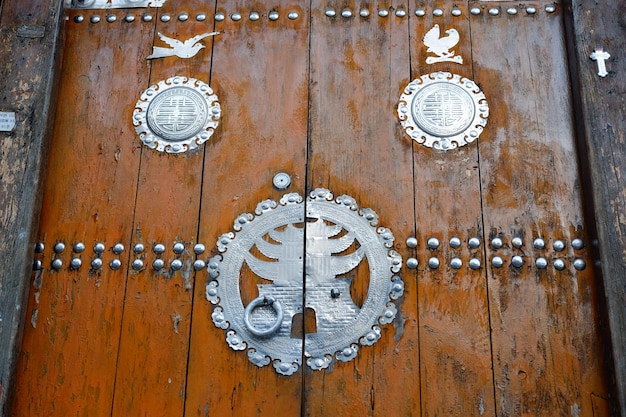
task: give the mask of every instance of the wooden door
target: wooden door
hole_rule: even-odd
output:
[[[40,231],[41,250],[35,255],[43,267],[34,273],[12,415],[86,416],[365,415],[480,416],[553,415],[608,416],[608,375],[604,362],[590,245],[584,221],[563,23],[564,5],[552,2],[338,2],[170,0],[158,9],[69,10],[55,125],[50,151]],[[302,364],[292,376],[279,375],[271,365],[258,367],[249,360],[250,352],[232,350],[212,318],[216,307],[206,299],[211,267],[201,267],[220,255],[218,237],[237,230],[239,215],[264,216],[254,211],[262,200],[278,202],[288,192],[305,197],[318,188],[353,197],[359,208],[371,208],[395,238],[390,249],[418,261],[417,269],[402,267],[403,296],[393,302],[398,311],[373,346],[361,345],[353,361],[334,361],[322,371],[306,365],[307,336],[321,331],[320,312],[306,307],[293,323],[292,338],[303,340]],[[450,72],[476,82],[489,102],[488,122],[476,142],[441,152],[413,141],[402,128],[396,107],[409,81],[434,72]],[[137,138],[132,115],[144,89],[175,76],[194,78],[209,84],[218,97],[222,116],[211,138],[196,150],[175,154],[150,149]],[[434,26],[460,34],[454,52],[463,62],[425,62],[431,54],[422,39]],[[201,40],[205,47],[189,59],[172,56],[147,61],[153,46],[166,47],[159,34],[182,41],[213,30],[221,33]],[[350,296],[359,307],[368,298],[371,269],[361,264],[350,273]],[[258,276],[242,267],[239,282],[242,302],[246,305],[258,296]],[[284,191],[272,185],[276,173],[288,173],[292,183]],[[302,273],[302,304],[316,285]],[[417,247],[405,242],[415,236]]]

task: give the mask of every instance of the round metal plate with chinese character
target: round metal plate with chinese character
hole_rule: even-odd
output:
[[[458,75],[445,72],[437,72],[430,74],[424,75],[410,83],[404,90],[398,106],[398,114],[402,125],[408,135],[414,140],[422,145],[440,150],[448,150],[469,144],[478,138],[486,125],[489,111],[488,104],[484,94],[476,83]]]
[[[381,325],[392,323],[397,311],[394,301],[402,295],[404,287],[402,279],[397,275],[402,265],[401,256],[392,249],[394,238],[389,229],[378,226],[378,217],[372,209],[360,209],[353,198],[345,195],[335,198],[327,189],[317,189],[310,194],[305,203],[298,193],[285,194],[279,201],[266,200],[259,203],[254,214],[244,213],[234,221],[234,231],[221,236],[216,244],[221,254],[209,260],[208,269],[211,278],[206,288],[207,299],[215,305],[212,316],[214,325],[225,330],[227,343],[233,350],[246,350],[250,361],[260,367],[272,364],[278,374],[290,375],[298,370],[304,357],[308,366],[317,370],[326,368],[335,361],[346,362],[356,357],[360,345],[372,345],[381,337]],[[360,306],[351,297],[351,286],[359,268],[369,276],[367,295]],[[315,329],[300,336],[295,329],[303,323],[306,312],[315,314]],[[241,286],[256,282],[256,296],[250,301],[243,303]]]
[[[133,114],[133,123],[142,142],[147,146],[160,152],[179,153],[195,149],[210,138],[218,124],[221,111],[218,99],[209,85],[194,78],[175,76],[150,87],[142,93]]]

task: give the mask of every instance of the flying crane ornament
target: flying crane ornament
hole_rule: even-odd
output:
[[[460,55],[455,55],[455,51],[449,51],[458,44],[460,37],[458,31],[454,28],[444,31],[448,35],[442,37],[440,34],[440,29],[438,24],[435,24],[425,35],[423,39],[424,44],[428,47],[427,52],[437,55],[436,57],[430,56],[426,58],[426,64],[432,64],[440,62],[453,62],[461,64],[464,62]]]
[[[204,33],[183,41],[168,37],[159,32],[158,34],[161,40],[170,46],[169,48],[165,47],[153,46],[153,53],[145,59],[154,59],[175,56],[182,58],[190,58],[196,55],[201,50],[206,46],[198,42],[207,37],[221,34],[218,32]]]

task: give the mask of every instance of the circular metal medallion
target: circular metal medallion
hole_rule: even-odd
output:
[[[234,221],[234,231],[221,236],[216,244],[221,254],[209,260],[208,269],[211,279],[206,287],[206,296],[215,306],[212,316],[214,324],[226,331],[226,339],[232,350],[246,350],[250,361],[260,367],[272,364],[278,374],[291,375],[301,366],[303,356],[311,369],[324,369],[335,361],[347,362],[356,357],[359,345],[372,345],[381,337],[380,324],[390,324],[398,313],[394,301],[403,294],[404,284],[398,273],[402,264],[402,257],[392,249],[394,238],[389,228],[378,227],[378,217],[372,209],[360,209],[353,198],[345,195],[335,198],[327,189],[317,189],[310,194],[305,203],[298,193],[285,194],[280,201],[266,200],[258,204],[255,214],[244,213]],[[355,274],[347,273],[364,267],[360,274],[369,273],[369,284],[363,305],[357,306],[350,291]],[[256,282],[258,296],[244,306],[241,293],[242,282],[251,279]],[[298,337],[295,330],[307,312],[315,316],[315,330]]]
[[[448,150],[469,144],[478,138],[487,122],[489,110],[488,103],[481,89],[472,81],[455,74],[444,72],[437,72],[430,74],[424,75],[410,83],[404,90],[398,106],[398,114],[402,125],[408,135],[414,140],[422,145],[440,150]]]
[[[179,153],[195,149],[210,138],[218,124],[221,112],[217,97],[209,85],[194,78],[176,76],[160,82],[144,91],[137,103],[133,115],[133,123],[142,142],[149,147],[162,152]]]

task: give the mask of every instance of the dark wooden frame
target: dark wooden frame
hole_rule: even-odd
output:
[[[15,111],[18,122],[13,132],[0,132],[0,307],[0,416],[7,416],[12,392],[12,383],[21,344],[25,307],[30,287],[31,269],[41,203],[41,185],[45,172],[47,139],[54,111],[55,81],[59,63],[58,55],[63,43],[62,35],[63,17],[61,0],[0,0],[0,111]],[[575,98],[583,176],[587,180],[585,197],[589,200],[589,218],[596,224],[599,256],[598,265],[602,270],[605,301],[603,307],[607,322],[607,346],[613,362],[615,393],[614,408],[626,417],[626,220],[622,220],[626,206],[626,179],[622,176],[626,169],[626,92],[624,52],[626,48],[626,0],[609,0],[600,7],[592,0],[574,0],[566,16],[570,49],[572,83],[576,92]],[[605,79],[598,76],[596,64],[588,58],[595,46],[601,46],[613,56],[607,63],[609,74]]]

